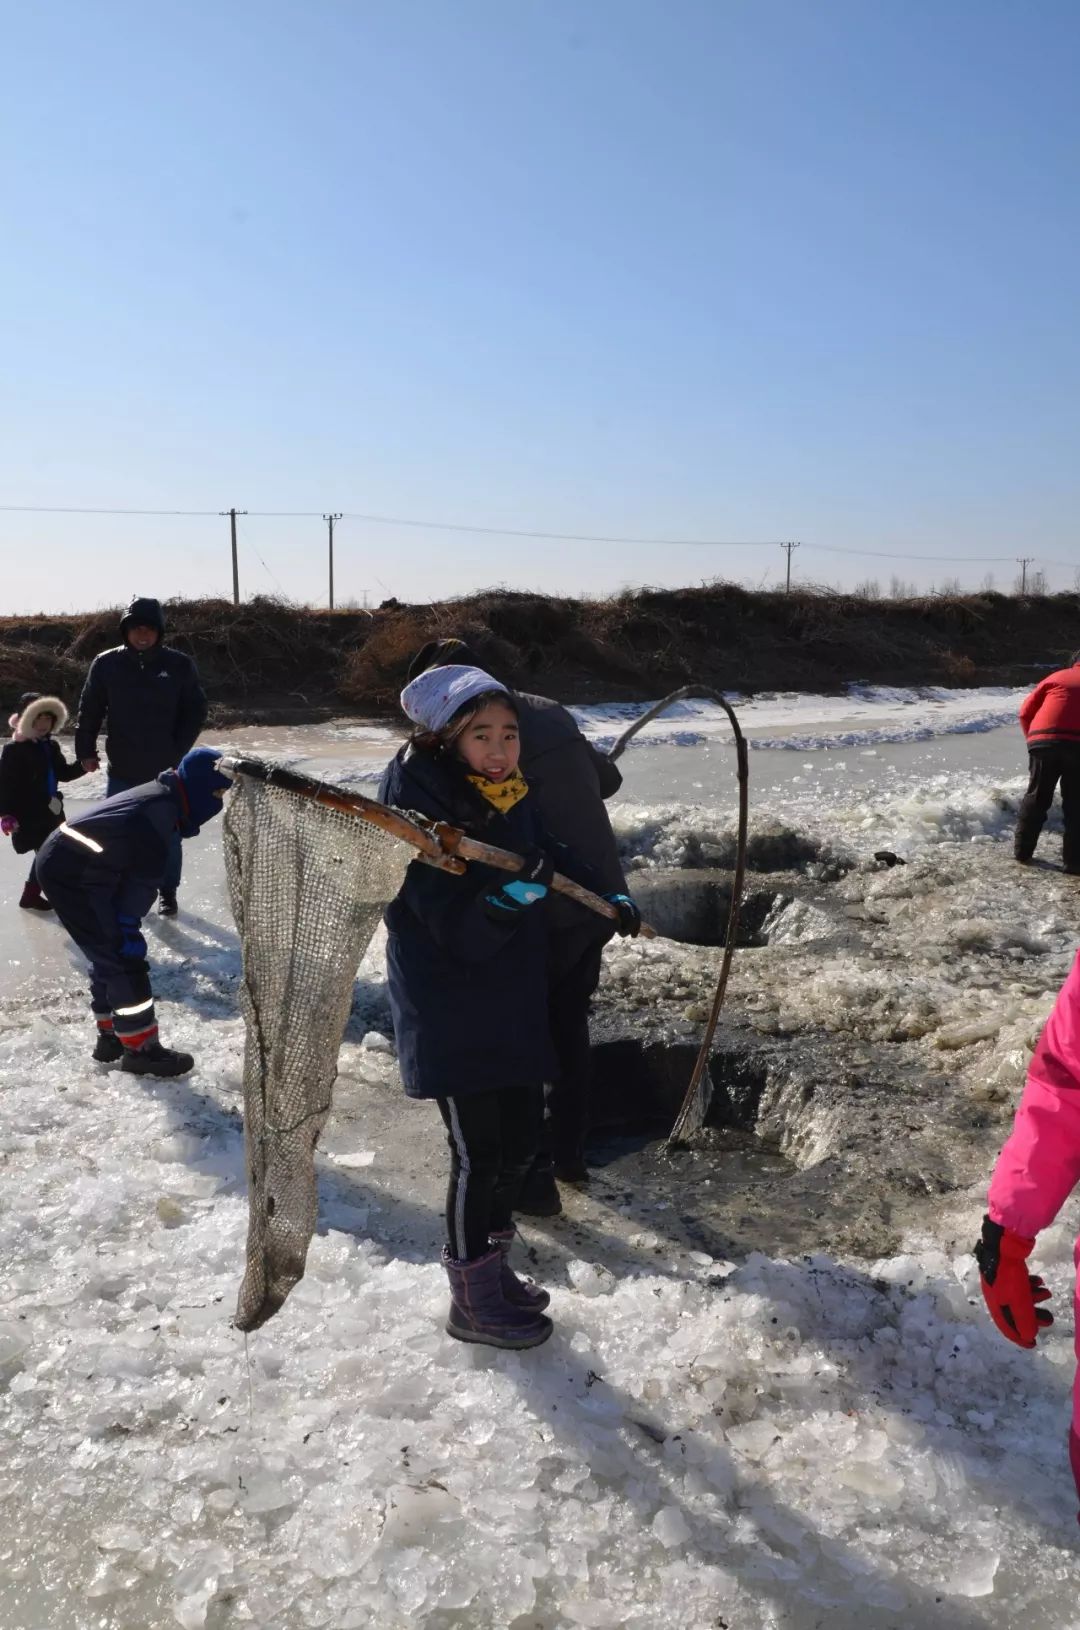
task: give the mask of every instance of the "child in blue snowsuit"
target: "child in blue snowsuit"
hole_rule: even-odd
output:
[[[135,1074],[180,1075],[193,1068],[193,1056],[163,1047],[159,1039],[141,920],[154,902],[169,860],[174,834],[191,838],[220,811],[231,780],[219,771],[220,749],[206,746],[188,751],[175,770],[164,771],[155,780],[103,800],[62,825],[44,842],[36,862],[36,875],[64,927],[89,960],[91,971],[91,1006],[99,1029],[93,1057],[102,1063],[120,1060],[122,1069]]]
[[[514,875],[470,862],[466,876],[456,876],[415,861],[386,913],[388,985],[403,1083],[409,1097],[435,1099],[448,1132],[451,1166],[446,1209],[448,1243],[442,1254],[452,1293],[447,1331],[459,1339],[515,1349],[538,1345],[551,1334],[547,1292],[517,1277],[509,1267],[514,1203],[540,1143],[544,1084],[557,1067],[548,1027],[546,899],[555,867],[589,887],[593,874],[541,830],[527,784],[519,771],[518,719],[512,697],[492,676],[474,666],[448,665],[422,673],[402,692],[401,705],[417,729],[387,769],[379,793],[384,802],[462,827],[473,837],[523,856],[522,870]],[[637,933],[641,918],[628,896],[609,896],[619,915],[619,933]]]

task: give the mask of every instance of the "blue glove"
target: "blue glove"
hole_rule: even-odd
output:
[[[147,955],[147,945],[140,931],[140,919],[131,916],[118,914],[117,921],[121,931],[121,941],[118,954],[125,959],[145,960]]]
[[[488,914],[495,920],[511,920],[523,910],[545,898],[555,866],[543,850],[537,849],[524,856],[521,870],[494,892],[484,897],[484,904]]]
[[[604,895],[605,900],[616,908],[617,916],[616,931],[620,937],[637,937],[642,924],[642,917],[639,909],[631,897],[622,893]]]

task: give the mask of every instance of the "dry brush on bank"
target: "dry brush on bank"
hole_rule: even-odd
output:
[[[902,685],[1021,683],[1064,662],[1080,642],[1080,596],[935,595],[899,600],[802,588],[787,594],[719,582],[680,590],[638,589],[605,599],[580,600],[498,589],[442,603],[407,605],[391,599],[374,611],[320,610],[261,596],[238,606],[216,599],[167,601],[169,642],[194,656],[220,723],[252,718],[317,716],[333,710],[386,711],[394,707],[411,655],[427,640],[453,634],[468,640],[482,661],[514,684],[572,701],[645,699],[692,680],[727,689],[835,689],[853,680]],[[0,688],[11,703],[26,689],[57,690],[74,701],[92,656],[117,642],[118,608],[81,615],[0,617]]]

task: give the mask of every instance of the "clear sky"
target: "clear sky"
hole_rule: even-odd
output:
[[[1080,558],[1080,5],[1072,0],[413,0],[5,0],[0,84],[3,336],[0,405],[0,504],[211,511],[204,517],[0,514],[3,610],[85,608],[139,593],[230,593],[227,505],[263,512],[339,510],[503,528],[688,540],[762,541],[746,548],[562,542],[340,522],[337,597],[427,599],[497,583],[571,593],[726,576],[774,584],[784,571],[779,539],[799,539],[795,577],[825,583],[1013,579],[1019,554],[1045,564],[1050,584],[1071,588]],[[317,518],[241,519],[241,589],[325,602],[325,525]],[[871,551],[929,556],[929,561],[870,559]]]

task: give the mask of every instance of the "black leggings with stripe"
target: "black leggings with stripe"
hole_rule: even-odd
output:
[[[513,1211],[520,1188],[539,1147],[543,1114],[543,1090],[539,1084],[530,1088],[516,1087],[436,1099],[447,1130],[451,1167],[446,1206],[449,1254],[458,1261],[477,1258],[488,1252],[490,1233],[511,1228]]]

